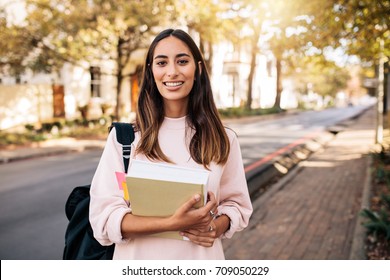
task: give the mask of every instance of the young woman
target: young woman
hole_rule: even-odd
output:
[[[111,132],[92,182],[90,212],[90,220],[96,239],[103,245],[115,244],[114,259],[225,259],[221,239],[231,237],[235,232],[243,230],[248,224],[252,209],[247,187],[239,144],[234,132],[224,128],[218,114],[213,98],[210,82],[203,58],[198,48],[190,36],[185,31],[169,29],[160,33],[151,44],[146,57],[135,125],[136,135],[132,146],[131,159],[167,163],[187,167],[208,169],[210,173],[208,184],[209,198],[205,206],[196,209],[192,206],[201,198],[197,195],[185,203],[169,218],[133,216],[131,206],[123,197],[122,191],[118,189],[114,172],[123,170],[121,145],[116,141],[115,131]],[[149,235],[167,231],[179,231],[190,241],[153,237]]]

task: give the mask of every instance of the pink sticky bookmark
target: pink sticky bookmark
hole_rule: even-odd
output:
[[[126,184],[125,173],[121,172],[115,172],[117,181],[119,188],[119,189],[123,190],[123,185],[125,185]]]
[[[129,196],[127,188],[126,180],[125,175],[126,177],[126,174],[122,172],[115,172],[118,185],[119,189],[123,190],[124,194],[124,199],[128,201],[129,200]]]

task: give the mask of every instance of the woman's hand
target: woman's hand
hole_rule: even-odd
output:
[[[201,231],[207,231],[209,225],[217,212],[217,203],[214,194],[210,192],[209,194],[209,199],[205,206],[196,209],[195,206],[200,200],[200,195],[196,195],[183,204],[172,216],[164,218],[160,217],[149,217],[137,216],[130,213],[125,215],[122,221],[121,226],[122,236],[125,238],[138,238],[136,237],[167,231],[178,231],[182,232],[189,229]]]
[[[213,193],[209,192],[208,195],[209,199],[205,206],[201,207],[197,209],[193,207],[198,203],[200,199],[200,195],[196,195],[185,203],[179,208],[176,211],[170,218],[170,222],[172,225],[173,230],[184,231],[190,229],[201,231],[207,231],[208,227],[212,221],[217,212],[217,204],[216,199]]]
[[[206,247],[212,247],[214,243],[215,239],[217,239],[218,238],[216,229],[217,229],[216,225],[214,221],[211,221],[208,227],[204,228],[201,230],[195,229],[191,229],[181,232],[182,235],[186,237],[192,242],[199,245]]]
[[[213,220],[212,220],[208,226],[202,230],[192,229],[187,230],[181,233],[184,236],[190,239],[194,243],[205,247],[209,247],[213,246],[214,242],[218,238],[228,230],[230,225],[230,219],[225,215],[222,215]]]
[[[205,247],[210,247],[214,245],[215,240],[228,230],[230,224],[230,220],[227,215],[222,215],[215,219],[217,212],[217,202],[213,193],[209,192],[208,195],[209,199],[205,206],[204,206],[197,209],[193,207],[200,201],[200,195],[195,196],[186,202],[171,216],[166,218],[154,217],[147,217],[135,216],[129,213],[124,216],[121,226],[123,238],[136,238],[140,236],[167,231],[180,231],[182,235],[186,237],[192,242]]]

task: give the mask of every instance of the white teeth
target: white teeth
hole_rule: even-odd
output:
[[[183,84],[183,82],[165,82],[164,84],[169,87],[174,87],[179,86]]]

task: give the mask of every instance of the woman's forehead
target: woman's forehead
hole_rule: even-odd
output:
[[[158,42],[154,51],[153,57],[162,56],[176,56],[180,54],[186,54],[189,56],[193,57],[191,52],[189,48],[184,42],[177,38],[173,36],[169,36],[169,37],[163,39],[159,42]]]

